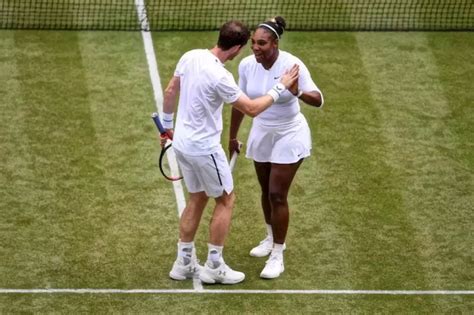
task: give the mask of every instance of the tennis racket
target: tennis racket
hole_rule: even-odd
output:
[[[171,171],[167,159],[165,159],[165,154],[172,146],[171,139],[163,126],[162,125],[158,113],[154,112],[151,116],[162,138],[166,138],[170,140],[162,149],[160,153],[158,165],[161,173],[167,180],[174,181],[182,180],[182,176],[175,176],[171,175]]]

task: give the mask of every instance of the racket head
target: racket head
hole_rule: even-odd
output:
[[[180,176],[173,176],[171,170],[171,168],[168,162],[168,160],[165,156],[167,151],[172,148],[172,144],[168,143],[161,151],[159,158],[158,164],[160,171],[165,178],[170,181],[177,181],[182,179],[184,177]]]

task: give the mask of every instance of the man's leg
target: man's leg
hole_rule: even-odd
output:
[[[198,264],[194,246],[194,238],[197,230],[204,210],[208,200],[207,195],[203,192],[196,193],[190,193],[188,202],[180,218],[179,229],[180,238],[178,242],[178,247],[177,258],[169,275],[172,279],[179,280],[183,280],[191,278],[198,274],[201,268]]]
[[[208,284],[220,283],[225,284],[233,284],[241,282],[245,279],[244,273],[232,270],[225,262],[223,258],[223,249],[226,237],[229,231],[232,215],[233,206],[235,198],[234,193],[227,194],[225,191],[224,194],[216,199],[216,204],[210,224],[210,232],[208,247],[208,257],[203,270],[200,274],[201,281]]]
[[[210,224],[210,235],[209,239],[211,244],[222,246],[224,245],[225,239],[229,231],[231,222],[233,207],[235,199],[235,195],[232,191],[229,195],[225,191],[223,195],[215,199],[216,203]]]
[[[184,242],[191,242],[193,241],[201,219],[204,210],[207,204],[209,198],[205,192],[200,192],[196,193],[189,193],[189,199],[187,204],[180,218],[180,224],[179,231],[180,240]]]

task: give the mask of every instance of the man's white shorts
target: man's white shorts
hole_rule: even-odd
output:
[[[195,193],[204,191],[207,196],[214,198],[222,196],[224,191],[230,194],[233,190],[233,180],[231,172],[224,150],[221,147],[220,150],[212,154],[200,156],[194,156],[185,154],[175,149],[175,154],[185,183],[189,193]]]
[[[300,113],[293,118],[285,121],[266,123],[257,118],[253,120],[252,126],[247,144],[246,157],[262,163],[267,162],[282,164],[290,164],[295,163],[301,159],[310,156],[311,146],[311,133],[305,117]]]

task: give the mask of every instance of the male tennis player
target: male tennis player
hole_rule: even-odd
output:
[[[246,26],[237,21],[229,21],[221,27],[217,44],[213,49],[195,49],[184,54],[179,61],[174,74],[165,90],[164,103],[163,124],[173,139],[173,145],[189,196],[187,204],[180,219],[178,249],[177,258],[169,274],[172,279],[184,280],[198,275],[203,283],[235,284],[244,280],[244,273],[232,270],[223,259],[223,246],[230,227],[234,199],[232,175],[224,151],[220,142],[222,129],[222,111],[224,101],[243,113],[254,117],[270,106],[285,90],[296,82],[299,72],[297,64],[279,74],[282,80],[273,85],[264,96],[251,100],[239,88],[230,72],[224,68],[224,63],[238,55],[250,37],[250,33]],[[209,198],[214,198],[216,202],[209,229],[208,255],[204,268],[198,264],[194,242],[194,238],[202,215]],[[173,133],[173,120],[178,94],[179,102],[175,131]]]

